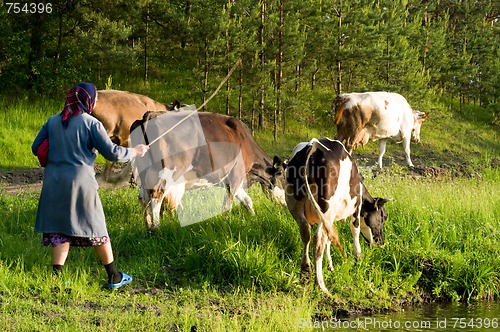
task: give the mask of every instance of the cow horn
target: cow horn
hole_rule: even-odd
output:
[[[386,203],[392,201],[392,198],[377,198],[376,197],[374,207],[375,205],[375,210],[377,211]]]

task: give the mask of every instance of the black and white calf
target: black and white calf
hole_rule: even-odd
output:
[[[311,263],[309,257],[309,247],[311,236],[311,225],[318,224],[314,239],[314,251],[316,275],[316,282],[322,291],[329,293],[324,283],[322,271],[323,254],[326,248],[329,267],[333,271],[333,266],[330,255],[330,243],[337,247],[345,258],[346,257],[333,221],[342,220],[352,216],[350,225],[354,243],[353,253],[357,258],[361,258],[361,249],[359,239],[360,232],[371,245],[384,245],[384,224],[387,218],[387,214],[384,205],[390,199],[374,198],[369,194],[364,185],[363,180],[351,155],[347,152],[342,143],[325,138],[320,138],[298,144],[294,149],[287,163],[282,162],[280,158],[275,157],[274,164],[276,169],[283,167],[285,171],[285,196],[288,209],[298,224],[303,244],[301,270],[302,274],[311,275]]]

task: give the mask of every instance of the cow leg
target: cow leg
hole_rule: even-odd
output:
[[[311,239],[311,227],[309,223],[304,216],[300,216],[297,218],[295,218],[299,227],[302,243],[302,248],[301,271],[301,278],[303,281],[309,278],[312,272],[311,268],[311,264],[309,256],[309,247]]]
[[[236,191],[235,196],[250,212],[253,215],[255,215],[255,212],[253,208],[253,203],[251,199],[244,189],[243,186],[240,186],[238,190]]]
[[[163,209],[163,198],[159,199],[153,198],[150,203],[152,212],[152,228],[156,230],[157,229],[159,228],[160,223],[161,213]]]
[[[325,227],[325,230],[328,237],[328,242],[331,242],[341,253],[344,258],[346,258],[346,255],[340,242],[339,238],[338,233],[333,223],[322,223],[323,227]],[[327,243],[327,246],[330,247],[330,243]],[[331,256],[330,259],[331,261]]]
[[[406,161],[409,167],[414,167],[414,166],[410,158],[410,137],[404,137],[403,140],[403,146],[406,158]]]
[[[362,256],[360,243],[359,239],[360,231],[360,220],[358,216],[353,216],[350,224],[351,232],[353,239],[353,253],[355,257],[359,260],[360,260]]]
[[[316,274],[316,282],[320,289],[327,294],[330,295],[330,294],[326,287],[324,283],[322,267],[324,250],[325,250],[325,246],[328,241],[328,235],[325,228],[321,224],[317,226],[317,230],[314,236],[314,254]]]
[[[138,197],[142,207],[143,211],[146,229],[147,231],[151,231],[152,229],[152,220],[148,201],[149,203],[150,199],[149,195],[145,189],[141,187],[139,193],[139,197]]]
[[[379,142],[379,151],[378,164],[380,169],[382,169],[383,166],[382,161],[383,155],[384,155],[386,151],[386,147],[387,141],[386,139],[381,139]]]
[[[224,211],[230,210],[232,206],[234,198],[233,191],[232,193],[231,187],[229,183],[225,183],[226,191],[226,195],[224,198],[223,207]]]
[[[331,255],[331,241],[327,240],[326,244],[326,248],[325,248],[328,265],[328,269],[333,272],[334,271],[332,258]]]

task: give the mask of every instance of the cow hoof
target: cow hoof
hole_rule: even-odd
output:
[[[322,292],[326,295],[330,297],[332,297],[332,294],[325,288],[320,288]]]
[[[152,228],[148,228],[146,231],[148,235],[153,235],[158,233],[159,232],[159,228],[157,227],[150,227]]]
[[[312,271],[310,269],[307,271],[302,270],[300,275],[300,279],[301,283],[308,283],[311,279],[312,275]]]

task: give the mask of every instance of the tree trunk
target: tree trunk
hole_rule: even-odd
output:
[[[208,51],[208,42],[207,38],[205,38],[204,45],[204,73],[203,90],[202,88],[203,95],[203,99],[202,104],[204,104],[206,100],[206,94],[208,90],[208,85],[209,67],[208,60],[209,56]],[[206,105],[202,108],[204,112],[208,110]]]
[[[423,26],[425,30],[425,44],[423,48],[422,65],[423,70],[425,71],[426,67],[426,62],[429,44],[429,31],[430,27],[429,26],[430,22],[429,20],[428,5],[428,1],[424,0],[423,2],[424,6]]]
[[[389,35],[387,35],[386,40],[386,55],[387,59],[386,64],[386,84],[389,85],[390,83],[390,59],[389,61],[390,53],[390,44]]]
[[[253,137],[255,133],[255,102],[252,102],[251,115],[251,133]]]
[[[54,73],[57,75],[59,71],[58,69],[59,65],[61,51],[63,36],[63,11],[59,9],[58,14],[58,37],[56,49],[56,53],[54,57]]]
[[[226,115],[230,115],[230,79],[229,77],[226,83]],[[230,46],[229,43],[229,33],[226,29],[226,59],[230,58],[229,57]],[[228,67],[227,66],[226,71],[227,76],[229,76],[230,70],[232,68]]]
[[[339,9],[337,12],[338,20],[338,28],[337,51],[337,57],[336,61],[337,69],[337,78],[336,87],[337,93],[338,95],[342,94],[342,61],[340,57],[341,55],[342,45],[343,41],[342,24],[343,24],[342,19],[343,12],[342,9],[343,4],[342,0],[340,0]]]
[[[320,68],[316,68],[313,72],[311,76],[311,90],[314,90],[316,81],[316,74],[318,73],[319,69]]]
[[[265,53],[264,49],[265,37],[264,35],[265,31],[264,24],[265,26],[265,20],[266,4],[265,0],[262,0],[261,5],[261,25],[259,31],[259,43],[261,47],[260,58],[261,71],[264,71],[265,61]],[[265,94],[265,90],[264,83],[260,82],[259,92],[260,96],[259,105],[259,110],[258,127],[259,129],[263,128],[264,124],[264,116]]]
[[[144,81],[147,82],[148,80],[149,65],[148,58],[149,36],[149,4],[146,9],[146,20],[144,46]]]
[[[189,31],[190,22],[192,6],[191,1],[187,0],[186,2],[185,9],[185,15],[186,23],[184,31],[182,32],[181,43],[181,48],[183,49],[186,47],[187,43],[187,38]]]
[[[226,83],[226,115],[230,115],[230,79],[228,79]],[[227,68],[226,73],[228,76],[229,74],[230,68]]]
[[[35,88],[39,79],[39,74],[36,68],[36,63],[42,58],[42,35],[43,37],[42,25],[43,23],[42,14],[34,13],[31,20],[30,43],[30,51],[27,64],[29,76],[28,86],[30,89]]]
[[[241,66],[239,70],[239,87],[238,106],[238,115],[239,119],[242,119],[243,117],[243,60],[241,60]]]
[[[281,114],[282,100],[282,93],[283,69],[283,39],[284,17],[284,0],[280,0],[280,22],[278,32],[278,66],[278,72],[276,85],[277,89],[276,100],[276,104],[274,114],[274,141],[277,141],[278,137],[279,118]]]
[[[300,87],[300,83],[299,83],[301,75],[301,68],[300,64],[297,64],[296,67],[296,77],[295,92],[299,92],[298,91]]]

